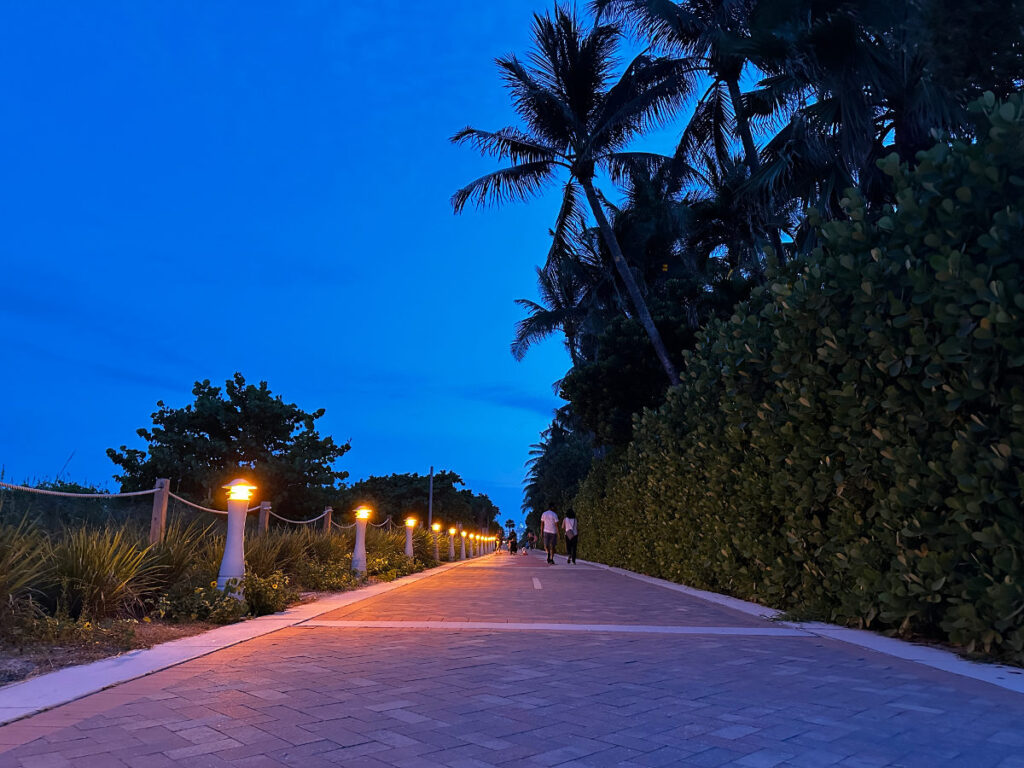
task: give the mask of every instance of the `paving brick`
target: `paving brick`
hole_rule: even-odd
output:
[[[435,629],[297,626],[254,639],[0,729],[0,768],[108,766],[132,768],[266,766],[395,768],[517,766],[656,768],[663,766],[862,766],[1022,768],[1024,696],[929,668],[816,637],[559,631],[555,629]],[[592,568],[542,568],[542,560],[498,558],[483,559],[338,611],[345,619],[403,621],[565,622],[567,604],[576,623],[719,627],[737,631],[764,625],[757,619],[682,594]],[[532,587],[532,577],[542,579],[544,601]]]

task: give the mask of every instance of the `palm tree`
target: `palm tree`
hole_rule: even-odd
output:
[[[931,145],[937,132],[963,133],[966,127],[962,96],[941,77],[942,68],[922,29],[932,3],[904,3],[887,0],[860,0],[854,4],[843,0],[761,0],[751,22],[759,31],[749,55],[764,76],[757,89],[745,95],[748,110],[755,115],[785,103],[792,113],[788,124],[762,150],[762,168],[755,176],[753,184],[782,196],[797,197],[831,215],[841,214],[840,200],[846,187],[857,184],[871,201],[879,202],[891,196],[891,187],[876,162],[895,150],[903,162],[914,163],[918,151]]]
[[[565,344],[574,367],[579,361],[579,332],[585,319],[587,299],[590,287],[583,279],[577,266],[567,258],[547,263],[545,268],[537,268],[540,303],[527,299],[516,299],[515,303],[527,310],[527,316],[517,323],[511,351],[516,360],[522,360],[530,346],[558,330],[562,331],[565,337]]]
[[[663,161],[659,155],[623,151],[631,139],[675,115],[692,88],[692,72],[685,62],[641,54],[630,63],[617,81],[612,83],[619,28],[606,23],[583,29],[573,13],[556,5],[553,15],[534,15],[533,31],[534,45],[526,65],[513,54],[496,60],[517,112],[528,127],[529,133],[510,126],[493,132],[466,127],[451,138],[455,144],[467,143],[488,155],[511,162],[509,166],[475,180],[454,194],[451,201],[457,214],[472,200],[478,205],[528,199],[556,180],[560,171],[569,173],[554,230],[557,241],[582,217],[581,189],[635,312],[671,384],[678,382],[678,375],[648,309],[646,301],[616,239],[605,210],[605,200],[594,184],[597,171],[607,172],[614,183],[626,177],[632,169]]]
[[[694,164],[705,155],[712,154],[718,167],[732,165],[732,146],[738,137],[749,176],[758,172],[761,163],[751,124],[752,117],[773,118],[784,105],[771,103],[769,115],[756,114],[740,87],[740,82],[750,62],[749,56],[753,49],[751,19],[759,4],[756,0],[687,0],[677,3],[666,0],[592,0],[592,6],[598,14],[611,13],[629,22],[653,44],[682,55],[689,66],[700,69],[712,80],[697,103],[680,140],[677,155]],[[786,259],[778,227],[770,227],[754,234],[759,242],[768,237],[780,261]],[[769,199],[764,201],[767,207],[772,207]]]

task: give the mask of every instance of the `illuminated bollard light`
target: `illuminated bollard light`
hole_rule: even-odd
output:
[[[455,539],[457,531],[454,527],[448,528],[449,542],[449,552],[448,557],[449,561],[455,561]]]
[[[361,575],[365,576],[367,571],[365,542],[367,522],[371,514],[371,509],[365,506],[355,509],[356,527],[355,544],[352,561],[351,569]]]
[[[406,531],[405,550],[405,555],[411,559],[414,558],[413,539],[413,531],[417,524],[416,518],[410,517],[405,520]]]
[[[431,525],[432,530],[434,549],[434,558],[436,562],[440,562],[439,547],[439,533],[442,527],[440,523],[436,522]]]
[[[460,531],[461,543],[461,554],[460,559],[465,560],[467,556],[466,549],[466,544],[467,532],[464,530]]]
[[[223,487],[229,491],[227,516],[228,517],[225,547],[217,581],[217,588],[224,590],[230,580],[235,580],[238,584],[232,593],[238,599],[242,598],[241,584],[245,574],[244,545],[244,533],[248,504],[251,494],[256,487],[241,479],[235,479]]]

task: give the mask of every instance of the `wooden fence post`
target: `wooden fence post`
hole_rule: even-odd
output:
[[[331,531],[332,516],[333,510],[331,506],[327,506],[324,511],[325,513],[323,519],[323,533],[330,533]]]
[[[169,479],[156,479],[156,490],[154,494],[149,541],[151,545],[157,544],[163,539],[166,522],[166,516],[169,498]]]
[[[269,526],[269,521],[271,506],[271,502],[267,501],[261,501],[259,505],[258,528],[258,533],[264,533],[268,532]]]

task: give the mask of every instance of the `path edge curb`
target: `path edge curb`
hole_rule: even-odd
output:
[[[785,615],[783,611],[718,593],[702,590],[618,567],[592,561],[579,560],[580,563],[685,594],[727,608],[775,622],[779,625],[804,631],[820,638],[842,642],[885,655],[990,684],[1014,692],[1024,694],[1024,669],[1009,666],[993,662],[981,662],[964,659],[953,651],[886,636],[866,630],[855,629],[821,622],[791,622],[779,620]]]

